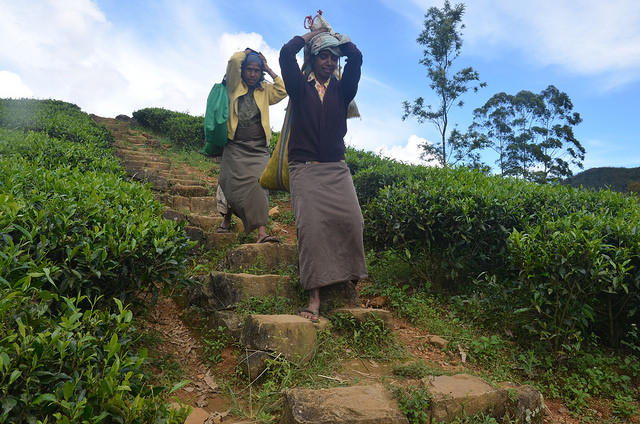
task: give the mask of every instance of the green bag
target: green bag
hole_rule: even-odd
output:
[[[209,156],[219,156],[223,147],[227,144],[228,140],[227,135],[227,122],[229,114],[229,100],[226,85],[226,78],[220,83],[214,84],[208,96],[204,120],[204,129],[205,145],[200,153]]]

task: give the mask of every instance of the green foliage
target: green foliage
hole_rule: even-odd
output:
[[[498,270],[505,266],[503,253],[506,249],[506,241],[510,228],[522,226],[520,221],[536,214],[536,210],[522,211],[525,207],[541,205],[532,194],[521,193],[528,188],[517,181],[508,184],[496,177],[488,177],[480,172],[463,169],[445,169],[425,168],[422,172],[423,178],[408,178],[381,190],[378,195],[362,208],[365,219],[365,245],[371,248],[392,250],[404,253],[406,259],[423,279],[429,281],[439,290],[457,291],[467,285],[468,277],[474,277],[488,269]],[[532,205],[513,202],[514,196],[522,202],[531,201]]]
[[[637,272],[640,236],[637,224],[625,217],[606,218],[587,212],[581,212],[551,221],[547,221],[533,227],[526,233],[514,231],[509,240],[514,269],[509,284],[512,290],[512,303],[518,312],[516,319],[542,340],[550,340],[553,352],[565,352],[579,348],[582,337],[594,330],[607,339],[614,346],[628,330],[640,306],[639,277]]]
[[[147,188],[123,180],[124,173],[111,151],[112,136],[75,105],[56,101],[0,100],[0,270],[0,422],[33,422],[84,423],[107,422],[166,423],[184,422],[186,409],[171,409],[165,402],[168,395],[180,387],[153,387],[142,369],[147,353],[143,348],[136,354],[131,348],[137,330],[131,326],[132,314],[116,297],[143,288],[155,288],[157,283],[173,284],[184,277],[187,252],[191,245],[182,228],[161,218],[162,208]],[[113,308],[97,309],[104,302]]]
[[[609,191],[595,192],[574,189],[564,186],[541,186],[518,180],[504,179],[465,169],[424,169],[416,171],[400,166],[391,166],[386,170],[381,167],[370,167],[354,177],[358,193],[367,200],[363,207],[365,222],[365,245],[371,249],[392,251],[396,257],[404,259],[413,269],[415,277],[442,292],[470,293],[472,288],[483,297],[488,313],[498,312],[515,330],[526,327],[557,352],[579,347],[580,339],[593,330],[614,346],[618,344],[638,315],[640,308],[640,212],[636,200]]]
[[[386,187],[393,186],[410,180],[423,181],[427,180],[432,173],[431,169],[420,166],[403,164],[393,161],[373,163],[360,169],[353,177],[357,195],[361,205],[366,205],[379,194],[380,190]]]
[[[114,138],[105,127],[96,123],[76,105],[58,100],[10,99],[0,99],[0,128],[14,129],[25,131],[41,132],[53,138],[86,145],[93,145],[103,149],[110,148]]]
[[[123,180],[124,173],[110,150],[111,135],[76,107],[63,102],[45,101],[15,101],[3,100],[0,104],[2,108],[2,124],[14,130],[0,130],[0,208],[8,212],[0,215],[0,237],[2,248],[13,252],[17,262],[44,264],[47,270],[46,279],[38,279],[39,286],[67,296],[83,294],[91,298],[99,295],[124,297],[127,292],[147,288],[155,289],[155,283],[172,283],[183,278],[188,250],[192,245],[181,227],[161,217],[162,207],[147,188]],[[13,283],[11,274],[0,271],[0,280],[9,286]]]
[[[241,301],[237,308],[244,316],[255,314],[260,314],[264,315],[273,314],[275,315],[280,314],[289,314],[293,312],[294,308],[292,299],[286,297],[276,296],[266,297],[261,298],[255,297],[251,297]]]
[[[421,386],[409,386],[405,388],[395,386],[391,386],[390,389],[396,398],[401,412],[407,416],[409,423],[414,424],[426,424],[430,422],[429,415],[429,409],[432,402],[432,397],[428,390]]]
[[[443,373],[439,367],[432,367],[427,364],[421,360],[416,360],[418,361],[413,361],[406,364],[402,364],[394,366],[393,371],[394,375],[409,379],[414,379],[416,380],[424,378],[431,375],[440,375]]]
[[[171,111],[161,108],[146,108],[140,110],[134,111],[132,115],[140,125],[167,137],[178,146],[187,149],[200,150],[204,145],[204,116],[195,117],[185,113]]]
[[[356,175],[363,170],[376,165],[389,165],[392,161],[382,158],[374,153],[347,147],[345,154],[346,162],[352,175]]]
[[[275,151],[275,150],[277,143],[278,140],[280,136],[280,131],[272,131],[271,134],[271,138],[269,142],[269,151],[271,152]]]
[[[128,350],[136,333],[131,325],[132,313],[116,299],[115,313],[93,308],[83,309],[79,304],[86,304],[87,299],[60,297],[48,291],[36,289],[25,283],[21,289],[0,288],[0,395],[1,401],[0,422],[34,422],[38,420],[65,423],[124,422],[155,423],[180,423],[186,418],[186,409],[172,410],[164,403],[161,395],[170,393],[170,387],[151,387],[141,368],[146,356],[145,349],[136,354]]]
[[[330,316],[333,327],[336,333],[344,337],[346,341],[354,352],[361,357],[367,357],[377,359],[389,359],[401,357],[403,354],[402,348],[396,339],[394,333],[380,317],[375,315],[375,313],[363,320],[359,320],[350,314],[336,313]]]
[[[43,133],[29,132],[18,130],[8,130],[0,128],[0,156],[6,161],[18,161],[25,160],[36,166],[48,169],[59,167],[77,168],[83,171],[91,171],[107,173],[123,176],[124,171],[114,155],[112,150],[93,143],[82,144],[64,139],[53,138]]]
[[[213,329],[209,329],[202,341],[204,345],[204,356],[214,366],[222,361],[222,352],[229,343],[230,339],[224,327],[219,326],[219,327]]]
[[[73,295],[79,292],[89,295],[123,296],[129,291],[154,287],[153,283],[168,283],[180,278],[186,267],[186,256],[191,244],[180,226],[161,218],[162,208],[150,191],[137,184],[123,181],[117,175],[82,171],[65,167],[47,169],[23,160],[0,158],[0,188],[16,203],[16,214],[0,216],[3,230],[0,235],[5,241],[23,247],[28,255],[35,258],[45,258],[58,265],[58,273],[49,278],[60,294]]]

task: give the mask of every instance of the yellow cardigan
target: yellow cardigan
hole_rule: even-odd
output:
[[[248,92],[248,88],[242,79],[241,74],[241,66],[246,57],[245,52],[238,52],[233,54],[228,63],[226,73],[226,81],[230,104],[229,107],[229,115],[227,123],[228,137],[232,141],[234,138],[236,129],[238,125],[238,98],[244,95]],[[283,79],[279,76],[275,76],[273,84],[262,80],[259,87],[254,90],[254,97],[261,114],[261,121],[266,137],[267,146],[269,144],[271,136],[271,131],[269,119],[269,106],[277,103],[284,99],[287,95]]]

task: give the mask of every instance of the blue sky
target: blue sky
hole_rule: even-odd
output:
[[[350,120],[346,144],[412,163],[419,163],[419,143],[438,141],[438,131],[429,123],[420,124],[413,118],[402,121],[402,102],[422,96],[430,104],[437,104],[422,64],[422,48],[415,42],[423,27],[424,15],[430,6],[441,8],[445,0],[327,0],[320,2],[284,0],[257,1],[181,0],[93,0],[0,0],[0,97],[52,98],[75,103],[85,112],[110,117],[148,107],[158,107],[203,116],[209,89],[223,77],[227,60],[233,52],[249,47],[262,51],[273,69],[279,74],[278,51],[292,36],[304,33],[303,20],[320,9],[335,31],[350,36],[364,55],[362,80],[356,99],[362,118]],[[473,111],[498,92],[514,94],[523,89],[538,93],[551,84],[568,94],[584,121],[575,128],[575,134],[586,150],[585,169],[603,166],[640,167],[639,135],[640,119],[640,2],[633,0],[466,0],[462,53],[454,63],[455,68],[472,66],[488,85],[477,93],[464,94],[465,107],[453,111],[451,118],[463,131],[471,122]],[[272,127],[279,131],[287,104],[285,100],[271,108]],[[482,158],[492,163],[489,153]]]

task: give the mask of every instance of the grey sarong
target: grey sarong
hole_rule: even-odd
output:
[[[367,277],[363,243],[363,232],[364,222],[349,169],[345,162],[315,163],[308,164],[289,162],[290,189],[297,230],[300,275],[301,285],[306,290],[318,288],[341,282],[358,280]]]
[[[268,192],[262,188],[258,181],[266,166],[270,157],[263,130],[261,139],[242,140],[244,131],[238,129],[235,140],[230,140],[224,148],[220,168],[219,182],[228,204],[236,215],[242,220],[246,234],[250,234],[253,230],[261,226],[266,226],[268,221]],[[254,135],[247,138],[255,138]]]

